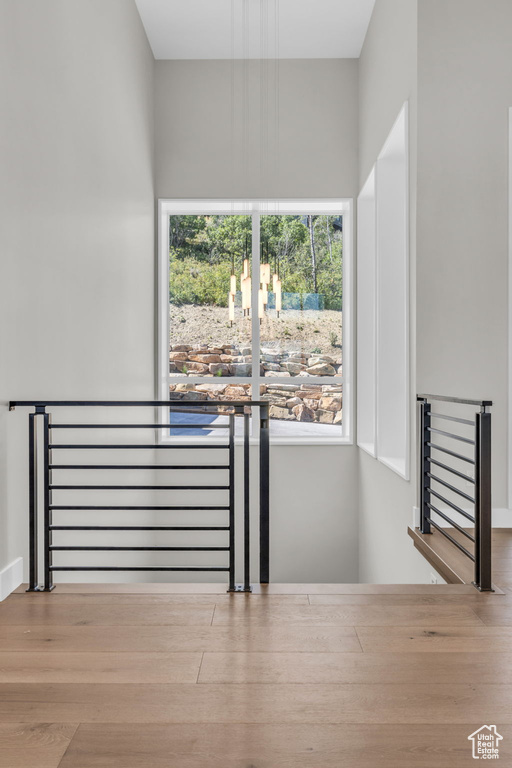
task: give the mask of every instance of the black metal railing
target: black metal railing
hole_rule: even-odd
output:
[[[54,588],[53,574],[58,571],[125,571],[228,572],[230,591],[250,592],[250,425],[258,426],[259,462],[259,577],[260,583],[269,583],[269,407],[267,401],[185,401],[11,401],[8,408],[33,407],[35,411],[29,414],[29,591],[50,591]],[[170,546],[70,545],[54,543],[54,533],[64,531],[81,532],[174,531],[222,531],[228,533],[229,543],[224,546]],[[127,470],[131,473],[140,470],[176,470],[181,473],[193,470],[207,472],[228,471],[228,484],[182,484],[160,485],[114,484],[69,484],[53,482],[54,473],[71,470]],[[207,511],[227,513],[227,519],[223,525],[126,525],[55,524],[54,513],[84,512],[135,511]],[[227,552],[229,561],[224,565],[66,565],[54,563],[54,552]],[[197,451],[210,450],[225,451],[228,458],[221,464],[186,464],[171,462],[163,464],[89,463],[66,463],[62,458],[68,451],[89,450],[101,451],[106,449],[123,450],[163,450],[172,452],[192,449]],[[168,503],[155,505],[98,503],[91,504],[82,499],[78,504],[57,503],[60,492],[119,491],[193,491],[220,491],[228,495],[223,504],[184,504]],[[71,422],[52,422],[52,410],[62,408],[85,409],[94,407],[131,407],[160,409],[160,413],[169,413],[169,420],[165,423],[160,419],[138,423],[90,423],[75,419]],[[101,442],[58,442],[54,436],[56,430],[100,430],[119,430],[163,430],[164,441],[149,443],[115,441]],[[235,420],[242,423],[243,483],[243,584],[235,585],[236,544],[235,527],[236,516],[235,501],[236,461]],[[204,437],[198,440],[181,442],[172,434],[190,430],[222,430],[227,431],[227,439],[214,440]],[[224,417],[225,423],[174,423],[170,414],[196,413]],[[40,528],[43,533],[43,586],[39,587]],[[38,425],[42,426],[42,436],[38,435]]]
[[[491,415],[488,410],[492,405],[492,401],[480,401],[425,394],[417,395],[419,412],[420,466],[419,478],[420,486],[420,532],[429,535],[433,528],[446,538],[461,552],[474,563],[474,584],[480,591],[492,591],[491,552],[492,517],[491,488]],[[433,411],[431,402],[478,408],[471,418]],[[438,427],[446,421],[460,426],[461,435]],[[460,539],[449,533],[442,520],[460,534]],[[459,487],[462,481],[473,488],[473,493],[469,493]],[[459,520],[453,520],[454,512]],[[465,520],[471,524],[468,530]]]

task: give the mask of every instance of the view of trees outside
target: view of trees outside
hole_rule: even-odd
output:
[[[341,217],[317,215],[300,216],[284,215],[262,215],[260,219],[261,262],[270,264],[264,312],[261,309],[259,373],[263,377],[332,376],[341,374],[342,354],[342,230]],[[251,216],[170,216],[170,373],[179,376],[251,376],[253,358],[251,318],[258,306],[245,311],[242,306],[241,277],[247,259],[252,280],[260,280],[251,268]],[[228,305],[232,273],[236,282],[231,319]],[[273,275],[278,275],[281,287],[280,312],[274,286]]]
[[[343,237],[341,217],[322,215],[260,215],[260,264],[269,266],[255,274],[252,262],[252,221],[250,216],[236,215],[189,216],[170,216],[169,256],[170,366],[170,398],[174,400],[205,400],[205,414],[208,400],[250,400],[253,396],[269,400],[274,434],[339,435],[342,421],[342,384],[333,377],[342,375]],[[252,339],[253,313],[259,320],[260,349],[256,350]],[[184,382],[184,377],[206,378],[204,383]],[[258,289],[258,303],[254,306],[254,288]],[[241,378],[250,379],[257,387],[253,388]]]

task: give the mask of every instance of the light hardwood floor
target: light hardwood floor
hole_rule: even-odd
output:
[[[449,768],[475,765],[467,736],[484,724],[495,724],[503,737],[499,765],[512,765],[512,581],[500,562],[504,594],[481,594],[468,585],[272,585],[251,595],[228,595],[221,585],[59,585],[52,594],[26,594],[21,588],[0,605],[0,768]]]

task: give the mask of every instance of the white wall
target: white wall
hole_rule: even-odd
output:
[[[152,398],[154,394],[154,253],[153,130],[153,58],[134,3],[129,0],[22,0],[2,0],[0,7],[0,71],[3,114],[0,187],[0,210],[2,235],[0,401],[0,568],[27,552],[27,411],[7,412],[8,399]]]
[[[356,197],[358,188],[357,167],[357,60],[284,60],[279,62],[278,121],[276,121],[275,62],[207,61],[157,61],[155,98],[156,196],[164,198],[251,197],[290,197],[295,198]],[[348,446],[298,446],[271,447],[271,580],[287,582],[357,582],[357,483],[356,448]],[[268,110],[262,108],[261,96],[268,82]],[[243,133],[243,114],[247,114],[247,132]],[[232,108],[232,83],[235,90],[235,104]],[[229,149],[234,136],[234,150]]]
[[[493,400],[493,507],[507,507],[508,337],[507,318],[508,250],[508,110],[512,103],[512,48],[509,41],[512,24],[512,6],[509,0],[495,0],[491,5],[472,0],[422,0],[419,5],[418,46],[418,308],[418,386],[420,390]]]
[[[359,581],[377,583],[428,582],[431,569],[423,558],[415,551],[407,532],[416,498],[415,449],[415,380],[416,232],[417,87],[417,0],[377,0],[360,58],[359,77],[359,183],[363,185],[387,137],[404,102],[409,100],[410,194],[410,238],[409,242],[410,274],[410,316],[411,480],[407,482],[363,451],[359,449]]]
[[[295,198],[352,197],[357,193],[357,59],[280,60],[276,75],[276,63],[271,61],[156,61],[155,115],[156,127],[156,193],[158,197],[242,198],[289,197]]]

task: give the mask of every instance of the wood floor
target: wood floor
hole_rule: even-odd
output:
[[[52,594],[27,594],[20,589],[0,604],[0,767],[10,768],[449,768],[474,765],[468,736],[483,724],[495,724],[503,739],[500,745],[500,764],[512,766],[512,588],[504,584],[504,594],[481,594],[468,585],[272,585],[253,595],[227,594],[221,585],[138,585],[60,585]]]

